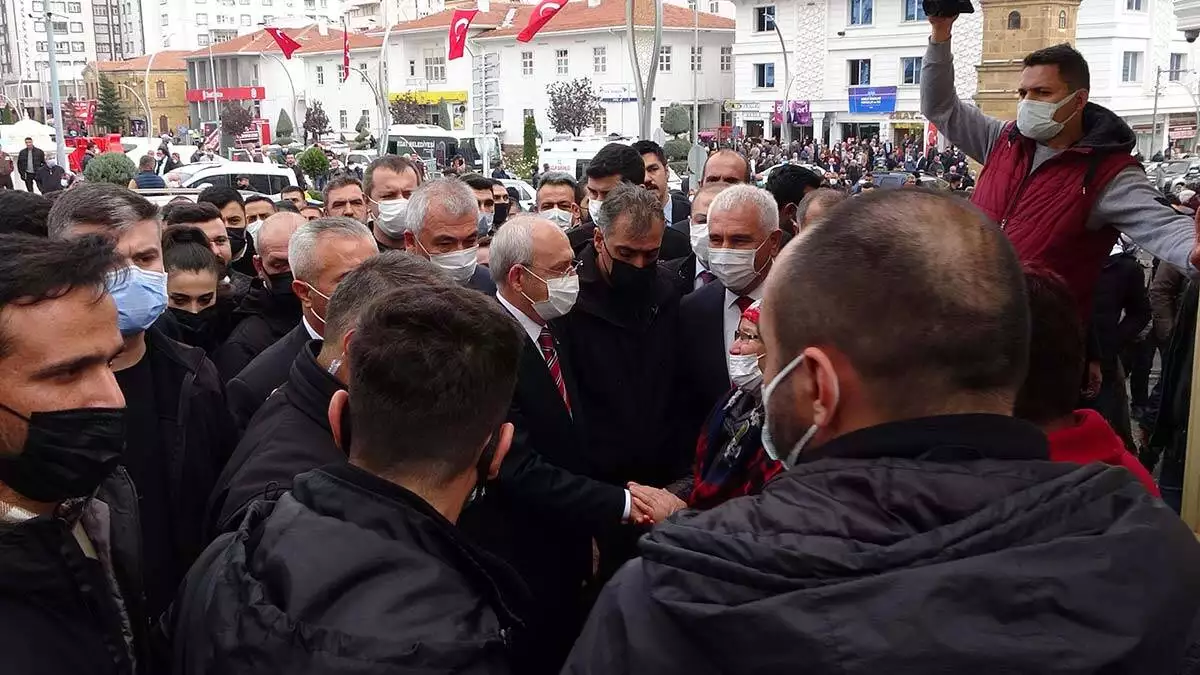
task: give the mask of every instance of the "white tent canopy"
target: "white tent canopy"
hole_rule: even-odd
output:
[[[0,146],[6,152],[15,153],[24,148],[24,138],[32,138],[35,145],[48,153],[53,154],[56,150],[54,138],[54,127],[27,118],[10,125],[0,125]]]

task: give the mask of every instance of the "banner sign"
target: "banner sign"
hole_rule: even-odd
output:
[[[231,87],[227,88],[217,88],[191,89],[186,91],[186,101],[191,102],[248,100],[264,100],[265,96],[265,87]]]
[[[858,86],[848,88],[849,96],[849,113],[891,113],[895,111],[896,104],[897,90],[896,86],[881,86],[877,87],[865,86]]]

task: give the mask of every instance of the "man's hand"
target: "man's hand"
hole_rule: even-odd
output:
[[[1099,395],[1103,381],[1101,363],[1097,361],[1092,361],[1087,363],[1087,382],[1083,392],[1084,396],[1089,399],[1094,399]]]
[[[686,507],[686,503],[666,490],[645,486],[632,482],[627,485],[631,495],[631,519],[638,524],[652,524],[661,523],[672,514]]]
[[[951,29],[953,24],[958,17],[957,15],[943,17],[933,16],[927,17],[932,27],[932,42],[939,43],[945,42],[951,39]]]

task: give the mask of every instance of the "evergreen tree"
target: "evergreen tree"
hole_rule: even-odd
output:
[[[277,140],[285,142],[291,139],[294,132],[294,124],[286,110],[281,110],[276,126],[275,133]]]
[[[117,86],[102,74],[99,79],[99,89],[97,105],[95,116],[95,124],[98,129],[105,132],[120,133],[125,125],[126,116],[121,104]]]

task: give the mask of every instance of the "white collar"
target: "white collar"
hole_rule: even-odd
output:
[[[498,290],[496,297],[502,305],[518,322],[525,331],[531,340],[536,344],[543,329],[543,326],[535,321],[513,305]]]
[[[695,263],[695,271],[694,278],[700,277],[704,272],[709,271],[706,265],[697,257]]]
[[[725,299],[726,297],[726,306],[729,307],[736,305],[737,299],[743,295],[754,300],[761,300],[764,294],[764,290],[765,282],[760,284],[754,289],[748,293],[740,294],[736,293],[726,288]]]
[[[315,331],[310,323],[308,322],[307,317],[302,314],[302,323],[304,327],[312,340],[323,340],[323,337]]]

